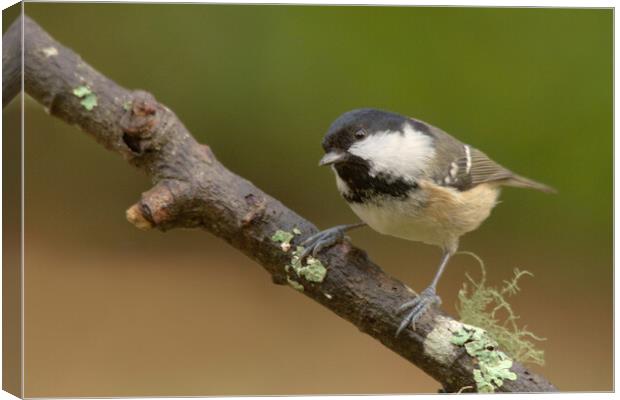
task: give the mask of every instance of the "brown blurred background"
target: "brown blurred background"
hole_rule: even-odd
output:
[[[512,301],[524,325],[547,340],[539,345],[546,351],[547,365],[533,367],[563,390],[612,390],[612,10],[443,8],[77,4],[26,3],[25,10],[52,35],[112,79],[129,88],[145,88],[175,111],[199,140],[209,144],[222,162],[321,227],[355,221],[355,217],[338,195],[330,171],[315,167],[321,155],[320,140],[331,121],[346,110],[366,106],[388,109],[426,120],[478,147],[513,170],[559,188],[559,196],[508,188],[490,220],[462,240],[462,249],[475,252],[487,262],[489,284],[500,285],[518,267],[536,274],[522,281],[523,292]],[[273,286],[267,272],[215,237],[201,231],[141,232],[125,221],[124,212],[150,186],[147,178],[78,130],[46,114],[39,104],[25,97],[25,396],[229,395],[435,392],[440,386],[416,368],[346,322],[287,287]],[[438,261],[439,249],[362,230],[350,236],[386,271],[419,290],[429,283]],[[451,313],[466,272],[478,274],[475,261],[460,255],[452,261],[439,288],[446,309]],[[12,103],[4,113],[14,117],[20,110]]]

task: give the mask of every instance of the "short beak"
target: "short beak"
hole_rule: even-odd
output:
[[[319,162],[319,166],[331,165],[332,164],[343,161],[346,155],[345,153],[328,152]]]

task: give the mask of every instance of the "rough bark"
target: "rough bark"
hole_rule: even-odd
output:
[[[141,169],[152,178],[154,187],[141,195],[141,199],[127,210],[127,219],[140,229],[202,228],[223,239],[255,261],[270,273],[275,283],[285,284],[288,277],[300,282],[304,289],[302,293],[350,322],[420,368],[441,383],[444,391],[453,392],[467,386],[476,387],[472,375],[477,362],[460,347],[450,344],[450,329],[460,324],[439,310],[432,310],[416,325],[416,330],[406,329],[397,339],[394,335],[400,321],[397,308],[415,296],[403,283],[389,276],[368,258],[365,252],[345,242],[322,252],[319,257],[328,270],[323,282],[308,281],[283,268],[290,260],[290,252],[285,252],[270,239],[278,229],[290,231],[297,227],[302,233],[293,240],[293,245],[317,231],[315,226],[243,178],[226,169],[215,157],[208,146],[197,142],[173,112],[145,91],[125,89],[104,76],[86,63],[76,54],[56,41],[31,19],[24,17],[25,59],[24,80],[26,93],[38,101],[53,115],[93,136],[100,144],[124,157],[129,163]],[[555,387],[541,376],[530,372],[518,363],[511,368],[518,376],[518,380],[505,382],[499,391],[520,392],[556,391]],[[16,21],[3,38],[3,67],[14,62],[19,52],[19,36],[20,22]],[[15,94],[6,83],[3,87],[3,104],[8,103]],[[96,105],[90,110],[84,92],[84,86],[96,97]],[[17,79],[11,68],[3,69],[4,82]]]

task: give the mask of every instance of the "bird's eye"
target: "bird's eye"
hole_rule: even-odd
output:
[[[357,139],[361,139],[367,136],[367,134],[365,130],[363,129],[359,129],[359,130],[355,132],[355,136]]]

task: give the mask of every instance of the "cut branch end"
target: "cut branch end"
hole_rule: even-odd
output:
[[[145,218],[141,210],[139,203],[136,203],[129,208],[126,212],[126,217],[128,221],[136,227],[141,230],[149,230],[153,228],[153,224]]]

